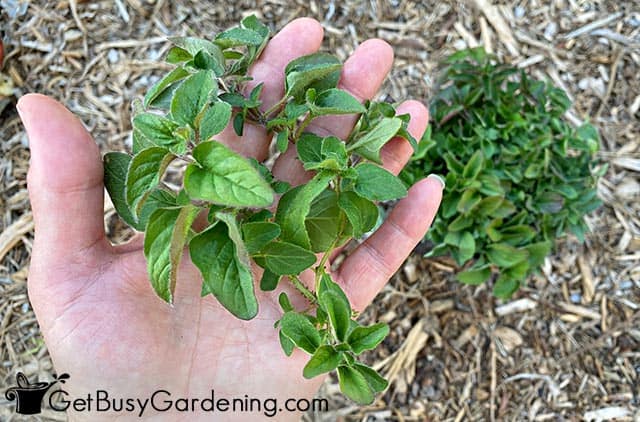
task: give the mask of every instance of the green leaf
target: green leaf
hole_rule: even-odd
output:
[[[487,249],[487,256],[491,262],[500,267],[505,268],[511,267],[527,259],[529,255],[527,251],[523,249],[519,249],[507,244],[499,243],[489,245]]]
[[[303,96],[307,88],[314,87],[314,83],[317,83],[328,77],[333,79],[337,82],[342,65],[339,59],[332,55],[324,53],[316,53],[304,56],[293,60],[285,67],[285,91],[287,96],[291,96],[295,98],[299,98]]]
[[[152,104],[155,99],[171,85],[186,78],[190,73],[183,68],[178,67],[163,77],[155,84],[149,90],[145,96],[144,101],[144,107],[147,108]]]
[[[208,52],[201,50],[194,57],[192,62],[194,67],[198,69],[205,70],[209,70],[213,71],[215,75],[220,76],[224,74],[224,61],[225,59],[223,54],[217,55],[219,54],[213,55]]]
[[[132,157],[125,153],[117,152],[109,152],[103,157],[104,169],[104,181],[105,187],[118,214],[128,225],[139,230],[136,219],[131,212],[126,200],[126,186],[125,184],[127,171]]]
[[[206,105],[210,103],[212,99],[216,94],[217,85],[215,81],[213,72],[209,70],[202,70],[186,78],[183,83],[176,89],[171,104],[171,116],[177,122],[184,125],[189,125],[198,131],[199,128],[196,122],[197,117]]]
[[[355,363],[352,367],[358,371],[366,380],[369,385],[375,393],[383,392],[388,386],[388,381],[381,376],[373,369],[363,364]]]
[[[312,201],[325,190],[328,184],[335,176],[328,172],[319,172],[316,176],[305,185],[299,186],[290,190],[282,196],[278,204],[276,215],[276,222],[280,225],[282,232],[282,240],[292,243],[307,249],[311,248],[309,236],[306,230],[305,219],[309,213]]]
[[[464,263],[473,258],[476,250],[476,245],[475,240],[473,236],[470,232],[464,232],[461,236],[459,247],[459,259],[460,263]]]
[[[493,290],[493,294],[497,297],[503,299],[507,299],[511,297],[518,289],[520,284],[517,280],[501,274],[496,281]]]
[[[240,46],[249,45],[259,46],[263,42],[263,37],[259,34],[252,30],[238,27],[223,31],[216,36],[214,43],[223,49]]]
[[[143,150],[134,156],[130,163],[126,179],[126,199],[134,218],[138,215],[142,204],[153,188],[157,186],[168,165],[175,157],[170,153],[168,149],[161,147],[151,147]]]
[[[479,174],[483,167],[484,156],[481,150],[477,150],[472,156],[467,163],[464,168],[463,172],[462,177],[467,180],[472,180],[476,178]]]
[[[145,138],[144,145],[164,147],[168,149],[175,154],[184,154],[186,151],[186,145],[184,141],[174,136],[174,132],[180,125],[162,116],[151,113],[142,113],[135,116],[133,120],[133,130],[137,131],[137,135]]]
[[[282,330],[280,330],[279,333],[279,338],[281,346],[286,356],[291,356],[292,352],[295,347],[295,343],[290,339],[283,334]]]
[[[373,201],[381,201],[398,199],[407,195],[407,190],[398,178],[386,170],[376,165],[368,163],[362,163],[355,167],[358,176],[355,185],[355,191],[361,196]]]
[[[264,271],[260,281],[260,289],[263,291],[274,291],[277,286],[282,276],[276,274],[272,272],[268,269],[264,269]]]
[[[216,64],[215,73],[218,77],[224,73],[225,61],[224,56],[220,48],[215,44],[209,41],[203,39],[192,37],[173,37],[168,39],[177,46],[186,51],[192,56],[195,57],[199,52],[203,51],[212,57]]]
[[[299,159],[303,164],[312,163],[318,163],[323,160],[322,149],[323,138],[310,132],[304,132],[299,138],[296,143],[296,147]]]
[[[319,93],[315,99],[314,103],[309,106],[314,116],[331,115],[362,113],[366,111],[365,107],[354,97],[346,91],[337,88],[333,88]]]
[[[279,152],[283,153],[287,151],[289,144],[289,129],[285,128],[277,134],[276,139],[276,144]]]
[[[318,347],[320,346],[321,340],[319,333],[310,321],[304,315],[294,312],[286,312],[280,321],[281,330],[283,334],[295,343],[295,345],[310,354],[314,354]]]
[[[367,327],[358,327],[354,328],[349,335],[347,341],[355,354],[359,355],[364,351],[373,349],[382,342],[389,332],[389,326],[383,323],[378,323]]]
[[[144,254],[147,259],[148,273],[153,287],[159,297],[168,302],[172,302],[177,276],[177,269],[179,265],[189,229],[198,212],[198,208],[191,206],[181,208],[159,209],[152,214],[147,225],[144,243]]]
[[[179,47],[173,46],[175,47],[171,47],[167,54],[165,59],[168,63],[175,64],[186,62],[193,58],[191,54],[187,51]]]
[[[233,125],[234,131],[239,137],[243,136],[243,130],[245,117],[243,113],[238,113],[234,116],[233,121]]]
[[[352,234],[354,238],[360,237],[374,228],[379,216],[379,211],[377,206],[371,201],[360,196],[354,192],[351,191],[341,192],[338,201],[339,206],[345,213],[353,229]]]
[[[217,142],[203,142],[193,149],[193,157],[198,164],[190,164],[185,171],[184,186],[190,198],[203,200],[223,205],[239,207],[267,207],[273,202],[274,194],[269,184],[262,178],[258,172],[246,159],[222,144]]]
[[[252,275],[249,267],[242,263],[238,256],[236,246],[230,236],[228,225],[220,222],[195,236],[189,244],[191,259],[195,266],[201,271],[203,278],[202,295],[212,293],[226,309],[240,319],[247,320],[256,316],[258,311],[258,304],[255,296]]]
[[[346,149],[350,152],[354,152],[371,161],[381,164],[380,153],[381,148],[398,133],[403,123],[401,119],[397,117],[391,118],[383,118],[372,128],[361,137],[355,139]]]
[[[316,262],[316,256],[310,251],[294,244],[276,241],[270,243],[263,248],[260,255],[265,261],[266,267],[275,274],[280,275],[287,275],[298,274],[312,265]]]
[[[332,246],[340,234],[341,224],[340,226],[342,212],[337,203],[337,195],[334,190],[326,189],[312,201],[309,212],[305,220],[305,225],[311,244],[311,250],[316,253],[328,251]]]
[[[303,376],[308,379],[310,379],[322,374],[329,372],[337,368],[339,364],[343,362],[342,354],[329,345],[318,347],[318,348],[303,369]]]
[[[204,113],[199,123],[199,136],[201,142],[209,140],[212,136],[221,132],[229,123],[231,116],[232,109],[230,105],[225,102],[220,101],[216,101],[209,106]]]
[[[268,222],[249,222],[242,225],[242,232],[246,247],[250,254],[258,253],[264,246],[279,236],[281,232],[280,228],[277,224]]]
[[[457,278],[460,282],[471,285],[477,285],[481,284],[487,280],[491,275],[491,269],[489,264],[477,268],[473,268],[469,270],[464,271],[457,274]]]
[[[319,304],[327,314],[331,323],[331,326],[337,338],[342,341],[345,340],[350,326],[351,310],[349,302],[342,296],[333,291],[325,291],[319,295]]]
[[[294,309],[286,293],[285,292],[281,292],[278,298],[279,303],[284,312],[287,312],[295,310]]]
[[[527,245],[523,248],[528,251],[529,255],[529,263],[532,268],[536,268],[542,265],[547,255],[551,252],[552,244],[550,241],[543,241]]]
[[[340,388],[343,394],[355,402],[362,405],[367,405],[372,403],[375,397],[372,389],[363,374],[351,367],[341,365],[337,367]]]

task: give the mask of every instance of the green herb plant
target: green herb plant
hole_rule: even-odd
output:
[[[481,48],[458,51],[447,59],[439,82],[440,89],[431,103],[432,122],[410,163],[399,176],[409,185],[429,173],[446,174],[446,186],[441,207],[427,237],[435,246],[428,256],[450,254],[460,265],[469,264],[456,276],[462,283],[478,285],[495,276],[493,292],[497,297],[508,298],[518,289],[527,276],[539,267],[552,249],[554,239],[570,231],[583,241],[587,227],[582,216],[599,208],[601,203],[596,194],[596,179],[607,170],[603,165],[598,169],[593,157],[599,146],[598,133],[592,125],[586,123],[574,129],[563,117],[571,103],[564,91],[548,83],[531,78],[522,70],[499,62]]]
[[[387,324],[360,325],[345,293],[326,271],[329,256],[349,239],[370,232],[378,220],[378,208],[374,201],[394,200],[408,194],[402,181],[381,167],[380,150],[393,137],[400,136],[417,145],[407,130],[409,115],[396,115],[393,105],[371,101],[364,104],[337,86],[342,64],[336,57],[321,52],[292,60],[285,69],[284,97],[266,112],[260,108],[262,83],[249,90],[248,68],[258,59],[269,38],[270,30],[253,16],[243,19],[239,26],[220,33],[211,40],[186,37],[174,38],[165,60],[176,67],[159,80],[133,108],[133,155],[114,151],[104,155],[105,184],[119,216],[130,226],[145,233],[144,249],[151,284],[159,297],[171,303],[177,280],[177,271],[185,246],[203,278],[202,296],[211,294],[234,316],[248,321],[259,313],[250,261],[264,270],[258,287],[272,292],[282,282],[290,283],[310,302],[306,310],[295,309],[284,291],[278,298],[284,315],[276,324],[283,351],[289,356],[296,347],[311,355],[302,375],[308,379],[337,369],[342,392],[357,403],[372,403],[375,394],[387,388],[387,381],[373,369],[357,361],[360,353],[374,348],[389,334]],[[229,123],[240,137],[247,122],[263,126],[273,134],[280,153],[294,147],[304,168],[316,174],[308,183],[294,187],[276,179],[265,165],[246,158],[214,139]],[[359,120],[347,139],[319,136],[304,130],[318,116],[360,114]],[[163,180],[168,165],[176,160],[187,163],[181,190],[173,191]],[[315,285],[308,289],[298,276],[309,268],[315,273]],[[208,226],[199,232],[191,226],[202,212],[208,216]],[[273,207],[277,194],[282,195],[274,212]]]

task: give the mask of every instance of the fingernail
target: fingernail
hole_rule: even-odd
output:
[[[435,174],[431,174],[427,176],[427,179],[431,178],[432,179],[437,180],[440,184],[443,190],[445,189],[446,185],[444,179],[439,175]]]

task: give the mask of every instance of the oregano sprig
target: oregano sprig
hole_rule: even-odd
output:
[[[247,320],[256,316],[259,308],[251,266],[252,260],[264,270],[259,285],[265,291],[275,290],[279,283],[287,282],[310,302],[305,310],[295,309],[286,293],[280,293],[279,302],[284,315],[275,323],[283,350],[289,356],[296,347],[311,355],[302,375],[308,379],[337,369],[341,391],[358,403],[372,403],[375,394],[387,388],[387,381],[371,368],[357,361],[360,354],[377,346],[389,332],[387,324],[360,325],[345,292],[332,279],[325,266],[331,253],[353,237],[358,237],[373,229],[379,217],[376,202],[404,197],[408,192],[399,179],[381,166],[380,149],[397,135],[416,145],[408,130],[408,115],[398,115],[391,104],[367,101],[364,105],[346,91],[337,87],[342,65],[336,57],[325,53],[310,54],[291,61],[284,70],[284,96],[266,111],[261,108],[262,84],[250,85],[249,67],[258,59],[269,38],[269,29],[252,15],[242,20],[239,26],[219,33],[210,40],[191,37],[170,38],[173,45],[165,59],[176,67],[152,86],[142,102],[133,102],[133,155],[117,152],[105,154],[105,184],[118,214],[130,226],[145,233],[144,251],[152,287],[163,301],[172,302],[177,279],[177,270],[185,246],[203,278],[202,295],[212,294],[232,315]],[[305,169],[316,173],[307,183],[294,187],[276,179],[266,165],[242,156],[215,138],[230,124],[240,137],[247,122],[265,127],[273,135],[279,152],[294,148]],[[359,120],[346,140],[333,136],[324,137],[305,131],[316,117],[359,113]],[[181,189],[176,192],[162,181],[167,167],[176,160],[187,164]],[[196,232],[192,225],[200,213],[207,213],[208,226]],[[306,286],[299,275],[309,269],[315,276],[314,286]],[[272,210],[277,194],[281,195],[274,214]]]

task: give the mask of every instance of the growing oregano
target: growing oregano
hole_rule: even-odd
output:
[[[279,301],[283,314],[275,326],[284,352],[289,356],[296,347],[311,355],[302,375],[308,379],[337,369],[341,390],[357,403],[372,403],[375,394],[387,388],[387,382],[375,370],[357,361],[360,354],[377,346],[389,332],[387,324],[360,325],[345,293],[325,269],[330,255],[352,237],[358,237],[373,229],[378,219],[378,208],[374,201],[399,199],[408,193],[399,179],[381,167],[380,150],[392,137],[404,137],[415,147],[416,143],[407,130],[409,115],[397,115],[393,105],[369,101],[364,104],[337,86],[343,64],[334,56],[320,52],[291,60],[284,72],[284,95],[269,111],[261,109],[262,83],[250,89],[248,71],[269,40],[269,29],[252,16],[242,20],[240,26],[220,33],[210,40],[187,37],[173,38],[166,60],[176,67],[149,89],[143,101],[133,102],[133,155],[112,151],[104,156],[106,188],[119,215],[130,226],[145,233],[144,249],[152,288],[165,301],[172,302],[178,277],[177,270],[185,248],[203,277],[202,296],[211,294],[231,313],[244,321],[256,317],[260,305],[255,294],[255,285],[268,292],[276,289],[279,283],[289,283],[309,301],[306,309],[295,309],[286,293],[280,293]],[[242,156],[215,138],[228,125],[241,137],[248,122],[265,127],[272,135],[280,153],[294,147],[303,167],[314,174],[307,183],[294,187],[276,179],[266,165]],[[359,113],[359,120],[346,140],[331,136],[322,137],[305,130],[316,117]],[[187,163],[180,191],[175,191],[163,182],[165,170],[174,160]],[[300,280],[301,272],[311,269],[316,279],[311,289]],[[250,263],[254,262],[264,270],[260,281],[254,280]],[[207,227],[195,231],[194,220],[206,213]],[[274,213],[276,196],[281,195]]]
[[[501,63],[481,48],[458,51],[447,59],[439,81],[440,88],[431,102],[432,123],[411,162],[399,176],[409,184],[429,173],[446,174],[446,186],[441,207],[427,237],[435,246],[429,256],[449,254],[462,266],[468,263],[456,276],[463,283],[477,285],[494,278],[493,292],[497,297],[508,298],[518,289],[527,276],[539,268],[552,249],[554,239],[569,231],[582,241],[587,230],[584,215],[597,209],[601,204],[596,191],[597,178],[607,170],[593,159],[600,143],[596,129],[587,122],[574,129],[563,116],[572,103],[564,91],[548,82],[536,80],[517,67]]]

